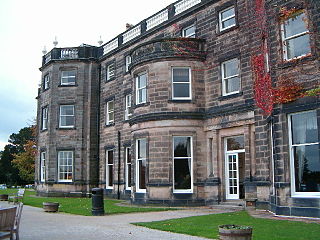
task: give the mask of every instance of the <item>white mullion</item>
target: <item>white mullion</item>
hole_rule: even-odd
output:
[[[232,15],[223,19],[222,18],[222,22],[224,22],[230,19],[235,17],[235,14]],[[227,11],[227,10],[226,9],[226,11]],[[221,15],[222,15],[222,14],[221,13]]]
[[[284,39],[285,41],[300,37],[301,36],[305,35],[309,33],[309,31],[304,31],[306,32],[299,33],[292,36],[286,37],[284,37]]]

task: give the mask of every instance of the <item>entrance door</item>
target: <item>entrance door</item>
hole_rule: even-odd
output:
[[[245,157],[244,140],[244,136],[234,136],[226,138],[225,145],[225,175],[226,199],[237,199],[244,198],[244,189],[243,185],[244,181],[244,172],[245,168],[244,167]]]
[[[238,160],[238,154],[236,153],[234,154],[227,154],[226,165],[226,186],[227,194],[226,198],[229,199],[239,199],[239,173],[238,171],[239,167]]]

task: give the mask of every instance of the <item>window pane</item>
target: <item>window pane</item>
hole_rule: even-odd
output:
[[[191,81],[189,79],[189,68],[174,68],[173,71],[173,82],[187,82]]]
[[[191,160],[189,159],[174,159],[174,188],[177,189],[191,189],[191,163],[190,165]]]
[[[291,115],[292,129],[292,144],[315,143],[319,141],[318,133],[317,120],[317,118],[316,111],[311,111],[313,112],[307,112]]]
[[[308,31],[306,25],[307,27],[307,19],[305,14],[303,13],[298,16],[289,19],[285,22],[284,29],[285,38],[296,35],[297,34]]]
[[[139,166],[138,164],[139,170],[139,189],[146,189],[146,178],[145,180],[146,172],[146,160],[139,160],[138,162]]]
[[[227,138],[227,151],[237,150],[244,149],[244,137],[242,136],[237,136],[233,137]]]
[[[235,11],[234,8],[231,8],[225,11],[221,12],[221,16],[222,20],[228,17],[230,17],[234,15],[235,15]]]
[[[73,126],[74,124],[74,116],[66,116],[63,118],[65,122],[65,125],[62,124],[62,126]]]
[[[61,115],[73,115],[74,113],[74,107],[72,106],[61,106]]]
[[[191,27],[184,29],[183,36],[186,37],[193,37],[195,34],[195,26],[191,26]]]
[[[127,163],[131,163],[131,152],[130,148],[127,148]]]
[[[127,172],[128,174],[127,179],[128,181],[127,186],[130,187],[131,187],[131,164],[129,164],[127,165],[128,169]]]
[[[108,186],[113,186],[113,167],[114,166],[110,165],[108,167]]]
[[[234,59],[234,60],[229,61],[223,64],[224,68],[223,66],[224,70],[223,68],[224,74],[224,78],[227,78],[231,76],[238,75],[239,73],[239,63],[238,59]]]
[[[189,83],[174,83],[173,86],[173,92],[174,96],[173,97],[177,98],[181,97],[179,98],[189,98],[190,96]]]
[[[191,157],[191,154],[190,137],[174,137],[174,157]]]
[[[109,113],[111,111],[113,111],[114,107],[114,103],[115,102],[111,101],[109,102],[108,103],[108,109]]]
[[[226,93],[230,93],[232,92],[239,91],[240,87],[240,79],[238,77],[234,77],[234,78],[227,79],[226,82]]]
[[[297,192],[320,192],[320,159],[319,144],[315,145],[307,146],[299,146],[293,148],[294,155],[295,179],[295,186]]]
[[[142,139],[138,140],[138,159],[145,158],[146,158],[146,139]]]
[[[305,34],[305,35],[285,41],[286,46],[287,50],[287,58],[289,59],[305,55],[311,52],[310,41],[309,35],[307,34]]]
[[[147,74],[142,74],[144,75],[140,75],[138,78],[138,88],[141,88],[146,86],[146,80],[147,82],[146,75]]]
[[[108,164],[113,164],[113,151],[107,151],[108,157],[107,155],[108,159]]]
[[[231,18],[227,20],[222,22],[222,28],[224,29],[231,26],[235,25],[235,18]]]

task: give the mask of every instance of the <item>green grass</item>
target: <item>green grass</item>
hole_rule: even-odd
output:
[[[253,239],[258,240],[307,240],[320,239],[320,224],[299,222],[283,220],[277,220],[254,218],[250,216],[247,212],[243,211],[239,212],[207,215],[162,221],[143,223],[135,223],[135,225],[166,231],[204,237],[214,239],[218,239],[218,225],[231,224],[249,226],[253,226]]]
[[[59,202],[60,206],[59,211],[67,213],[87,216],[91,216],[91,208],[92,198],[75,198],[53,197],[39,197],[35,196],[35,192],[31,190],[26,190],[25,195],[23,200],[24,204],[36,207],[42,208],[43,202]],[[128,213],[139,212],[164,211],[171,210],[177,210],[172,208],[135,207],[127,206],[121,206],[115,205],[125,201],[110,199],[104,199],[104,205],[105,213],[109,214]],[[15,193],[18,189],[7,189],[5,190],[0,190],[0,194]]]

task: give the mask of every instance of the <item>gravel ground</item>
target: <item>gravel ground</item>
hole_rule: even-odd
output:
[[[60,213],[45,213],[42,209],[28,206],[24,206],[20,227],[20,240],[70,240],[109,239],[137,239],[141,240],[146,239],[150,240],[154,239],[159,240],[167,239],[174,240],[199,240],[205,238],[194,237],[186,235],[166,232],[135,226],[129,223],[138,222],[146,222],[169,219],[218,213],[227,212],[227,210],[219,209],[197,208],[174,211],[140,213],[122,214],[97,217],[92,217],[82,216]]]

